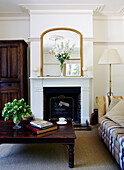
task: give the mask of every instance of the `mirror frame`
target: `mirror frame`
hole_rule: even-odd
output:
[[[43,36],[47,33],[53,31],[59,30],[63,30],[72,31],[80,35],[80,75],[78,76],[63,76],[66,77],[83,77],[83,69],[82,71],[83,65],[83,47],[82,49],[83,43],[83,38],[82,34],[78,31],[74,29],[70,28],[51,28],[53,29],[49,29],[45,31],[41,34],[41,69],[40,76],[42,77],[46,77],[48,76],[43,76]],[[52,77],[51,75],[50,77]],[[59,77],[58,75],[57,77]]]

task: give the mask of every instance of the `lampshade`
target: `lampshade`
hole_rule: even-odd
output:
[[[108,49],[104,50],[104,51],[98,63],[99,64],[121,64],[122,62],[122,61],[116,49]]]

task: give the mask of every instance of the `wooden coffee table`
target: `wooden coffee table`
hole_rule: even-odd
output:
[[[13,127],[14,125],[12,121],[8,121],[6,122],[2,120],[0,120],[0,144],[5,143],[10,143],[8,144],[15,143],[21,143],[25,144],[38,143],[55,143],[64,144],[68,145],[69,159],[69,167],[72,168],[74,167],[74,145],[76,137],[72,124],[72,123],[70,120],[66,125],[60,126],[58,126],[58,130],[53,131],[39,135],[36,135],[31,132],[31,131],[26,128],[26,124],[29,122],[25,121],[21,122],[22,128],[18,130],[14,130]],[[52,123],[56,123],[55,121]]]

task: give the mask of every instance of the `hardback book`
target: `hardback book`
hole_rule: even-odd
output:
[[[40,128],[48,127],[53,126],[53,123],[45,120],[34,120],[30,122],[30,125]]]
[[[33,132],[38,135],[39,134],[45,133],[48,132],[53,131],[58,129],[57,125],[53,125],[53,126],[41,129],[30,125],[31,124],[27,124],[26,127],[27,128]]]

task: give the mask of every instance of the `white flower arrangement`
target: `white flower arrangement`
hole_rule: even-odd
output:
[[[61,44],[58,44],[55,46],[50,50],[49,51],[50,54],[54,54],[60,62],[62,65],[65,61],[66,60],[70,59],[70,55],[74,49],[75,44],[73,44],[70,48],[69,46],[69,42],[71,41],[67,40],[69,41],[65,41],[65,45],[64,42],[61,42]]]

